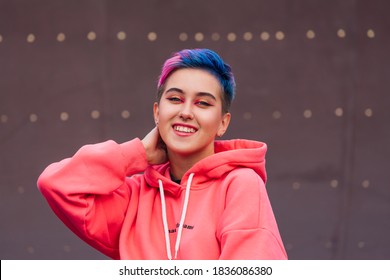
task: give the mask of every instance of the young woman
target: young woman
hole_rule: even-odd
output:
[[[137,138],[121,144],[111,141],[82,147],[74,156],[48,166],[38,180],[38,187],[58,217],[74,232],[93,247],[114,259],[283,259],[287,258],[265,187],[266,176],[265,167],[266,144],[247,140],[214,140],[224,134],[230,123],[229,107],[234,95],[235,83],[231,68],[213,51],[205,49],[179,51],[164,63],[158,86],[158,98],[153,108],[156,127],[141,140]]]

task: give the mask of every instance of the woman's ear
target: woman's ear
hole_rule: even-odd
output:
[[[217,134],[218,137],[222,137],[228,128],[228,127],[230,123],[231,115],[228,111],[228,113],[225,113],[222,117],[221,123],[219,128]]]
[[[157,102],[155,102],[153,106],[153,113],[156,126],[157,124],[158,126],[159,118],[159,106]]]

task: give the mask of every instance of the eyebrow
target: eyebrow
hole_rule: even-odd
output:
[[[195,94],[197,95],[195,96],[200,97],[209,97],[215,100],[215,101],[217,100],[215,96],[213,94],[206,92],[199,92]],[[185,94],[185,93],[182,89],[173,87],[174,88],[171,88],[165,91],[165,93],[173,92],[177,92],[181,94]]]

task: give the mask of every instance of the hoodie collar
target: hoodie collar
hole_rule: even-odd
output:
[[[161,180],[164,186],[164,191],[174,196],[178,196],[182,190],[184,190],[190,174],[193,173],[195,174],[191,187],[192,190],[208,187],[201,184],[212,179],[219,179],[226,173],[236,168],[251,168],[266,182],[265,157],[267,149],[267,145],[262,142],[239,139],[231,140],[215,141],[215,154],[207,157],[198,162],[186,172],[181,180],[181,185],[172,181],[170,175],[170,162],[160,165],[148,166],[144,174],[147,182],[149,186],[159,188],[158,180]]]

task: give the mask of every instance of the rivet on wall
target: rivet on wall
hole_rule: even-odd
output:
[[[285,36],[284,32],[280,31],[278,31],[277,33],[276,31],[275,38],[278,40],[282,40],[286,37]]]
[[[338,117],[342,117],[343,115],[343,109],[340,107],[339,107],[335,109],[334,114]]]
[[[123,119],[128,119],[130,116],[130,112],[127,110],[123,110],[121,113],[121,115]]]
[[[306,37],[309,39],[314,39],[316,35],[314,31],[312,30],[308,30],[306,33]]]
[[[155,32],[149,32],[147,36],[148,40],[152,42],[157,40],[157,33]]]
[[[340,185],[339,184],[338,180],[334,179],[330,181],[330,185],[332,188],[336,188]]]
[[[63,249],[65,252],[70,252],[71,251],[71,247],[69,245],[65,245],[64,244]]]
[[[197,42],[200,42],[204,40],[204,36],[203,33],[199,32],[197,32],[194,37]]]
[[[215,34],[214,32],[211,36],[211,39],[214,41],[219,41],[220,39],[220,34],[215,32]]]
[[[184,32],[183,32],[179,34],[179,40],[184,42],[185,41],[189,40],[188,39],[188,34]]]
[[[91,31],[87,34],[87,39],[91,41],[95,40],[97,36],[95,32]]]
[[[285,248],[288,252],[289,251],[292,250],[294,246],[292,246],[294,245],[290,243],[286,243]]]
[[[57,34],[57,40],[58,42],[62,42],[65,41],[66,37],[64,33],[61,33]]]
[[[292,185],[293,190],[299,190],[301,186],[302,185],[298,182],[294,182]]]
[[[364,113],[366,117],[372,117],[373,115],[373,110],[370,108],[366,108],[368,109],[365,109]]]
[[[370,181],[368,180],[364,180],[364,182],[363,180],[361,184],[363,188],[369,188],[370,186]]]
[[[333,246],[333,242],[331,241],[329,241],[325,243],[324,247],[328,249],[331,249]]]
[[[20,185],[17,189],[17,192],[20,194],[24,194],[25,192],[25,188],[21,186]]]
[[[99,119],[100,115],[100,112],[97,110],[93,110],[91,113],[91,117],[94,119]]]
[[[250,32],[245,32],[243,35],[243,39],[246,41],[251,41],[253,38],[253,34]]]
[[[364,241],[360,241],[357,243],[357,247],[360,249],[363,249],[365,246],[366,245]]]
[[[28,43],[33,43],[34,42],[36,38],[34,34],[30,33],[30,35],[29,33],[26,39]]]
[[[8,116],[3,114],[3,115],[0,116],[0,119],[1,123],[7,123],[8,119]]]
[[[243,114],[243,118],[246,120],[251,120],[252,118],[252,113],[250,112],[246,112]]]
[[[267,32],[262,32],[260,35],[261,40],[265,41],[269,40],[270,36],[271,35]]]
[[[340,38],[345,38],[346,37],[346,33],[344,29],[339,29],[337,32],[337,36]]]
[[[308,119],[312,117],[312,111],[308,109],[304,111],[303,116]]]
[[[237,36],[236,35],[235,33],[231,32],[229,33],[228,33],[227,37],[228,41],[232,42],[236,41]]]
[[[274,111],[272,115],[273,118],[275,119],[279,119],[283,116],[282,115],[280,111]]]
[[[375,33],[373,29],[369,29],[368,31],[367,29],[367,37],[372,39],[375,38]]]
[[[69,114],[66,112],[62,112],[60,115],[61,122],[62,121],[67,121],[69,118]]]
[[[31,123],[37,122],[38,118],[39,117],[35,114],[34,113],[30,114],[29,118]]]
[[[125,32],[123,31],[119,31],[117,34],[117,39],[121,41],[125,40],[127,36]]]
[[[36,251],[35,250],[33,246],[28,246],[27,248],[27,252],[31,254],[32,254]]]

